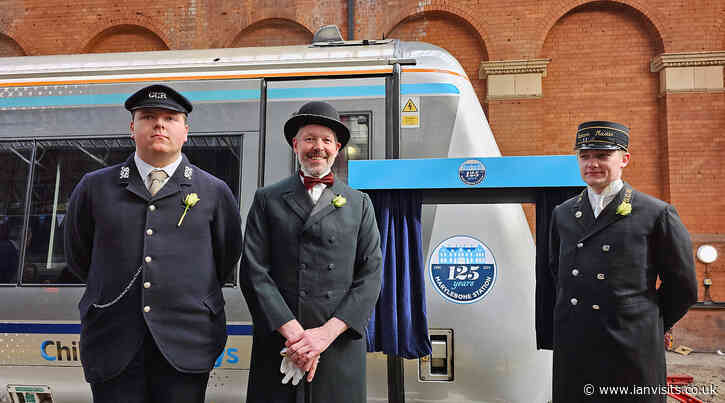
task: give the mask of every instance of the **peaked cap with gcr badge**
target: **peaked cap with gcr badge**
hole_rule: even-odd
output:
[[[340,121],[339,115],[335,108],[326,102],[318,101],[314,101],[303,104],[298,111],[284,124],[284,134],[288,143],[292,146],[293,144],[292,140],[297,134],[300,128],[306,125],[313,124],[321,125],[329,128],[335,132],[337,140],[341,145],[341,149],[345,147],[350,137],[349,129]]]
[[[590,121],[579,124],[576,136],[575,150],[588,149],[619,150],[628,151],[629,137],[629,128],[618,123],[607,121]]]
[[[193,107],[190,101],[182,95],[173,89],[164,85],[156,84],[150,86],[144,87],[133,94],[126,100],[124,105],[127,110],[131,112],[143,108],[155,108],[166,109],[187,114],[191,112]]]

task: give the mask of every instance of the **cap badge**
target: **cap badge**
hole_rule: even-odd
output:
[[[190,180],[192,176],[193,172],[192,168],[188,166],[185,166],[184,171],[184,177],[188,180]]]
[[[129,167],[125,166],[122,166],[120,172],[120,179],[128,179],[129,177],[130,170]]]
[[[149,92],[148,94],[148,98],[159,99],[167,99],[167,97],[166,93],[162,92]]]

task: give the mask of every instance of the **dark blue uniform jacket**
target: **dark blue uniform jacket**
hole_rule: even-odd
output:
[[[128,364],[142,344],[147,327],[163,355],[178,371],[192,373],[208,372],[226,344],[226,323],[221,285],[233,269],[241,254],[242,238],[238,203],[225,183],[190,163],[185,155],[173,176],[153,198],[142,182],[132,156],[125,163],[92,172],[84,176],[71,195],[65,220],[65,250],[70,269],[87,282],[87,288],[79,304],[81,323],[81,359],[88,382],[100,382],[118,375]],[[180,228],[176,225],[185,208],[184,198],[194,192],[201,200],[187,212]],[[124,291],[140,266],[143,271],[123,297],[110,307],[98,308],[93,304],[109,304]]]
[[[550,243],[550,267],[556,289],[553,330],[554,367],[553,372],[553,403],[569,403],[613,401],[665,402],[666,393],[660,393],[665,389],[666,376],[664,342],[664,332],[676,323],[697,299],[697,288],[690,236],[672,205],[635,190],[626,183],[619,194],[595,219],[585,191],[555,208],[552,219]],[[628,396],[600,393],[598,387],[628,386],[633,394]],[[632,211],[617,213],[617,208],[628,199]],[[594,390],[586,390],[585,385],[591,385]],[[662,283],[657,287],[658,277]]]

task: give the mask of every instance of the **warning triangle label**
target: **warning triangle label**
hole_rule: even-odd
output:
[[[408,99],[408,100],[403,109],[402,112],[418,112],[418,109],[416,105],[414,104],[412,99]]]

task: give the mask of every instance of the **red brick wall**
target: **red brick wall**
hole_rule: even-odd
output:
[[[641,13],[627,6],[594,4],[578,7],[560,18],[550,30],[538,57],[552,59],[547,67],[547,76],[542,79],[543,97],[539,99],[494,101],[489,101],[489,121],[503,155],[560,154],[572,154],[574,137],[578,123],[589,120],[610,120],[622,123],[631,128],[630,150],[633,155],[630,165],[626,168],[624,178],[639,189],[657,197],[662,197],[663,168],[662,163],[664,156],[659,126],[660,109],[657,96],[659,82],[657,74],[649,72],[649,61],[661,52],[662,46],[656,31]],[[532,228],[535,215],[532,208],[526,206],[525,211]]]
[[[272,46],[277,46],[307,44],[311,43],[313,34],[304,27],[290,20],[276,19],[268,19],[255,24],[245,29],[235,38],[230,47]]]
[[[715,93],[691,93],[669,94],[662,101],[666,110],[667,142],[670,151],[668,161],[667,179],[671,203],[676,207],[685,224],[693,236],[695,249],[703,244],[711,244],[717,248],[719,257],[717,261],[709,265],[710,276],[712,283],[710,290],[711,299],[716,302],[725,302],[725,237],[723,233],[725,226],[725,200],[722,195],[725,184],[725,138],[723,130],[725,126],[725,92]],[[705,265],[696,260],[699,288],[699,300],[704,298]]]
[[[682,345],[689,347],[698,352],[713,352],[718,349],[721,349],[723,345],[722,335],[725,334],[725,309],[705,309],[698,308],[691,309],[685,317],[681,319],[673,329],[674,341],[674,347]],[[714,402],[720,400],[711,400]]]
[[[96,36],[91,41],[84,50],[87,53],[106,53],[136,51],[144,51],[167,50],[168,46],[154,33],[143,27],[135,25],[121,25],[106,30]]]
[[[485,80],[478,79],[478,72],[481,61],[487,60],[487,53],[484,44],[475,30],[464,20],[448,13],[433,12],[411,16],[394,27],[386,36],[407,41],[423,41],[446,49],[460,62],[469,78],[482,104],[485,99],[486,87]],[[451,42],[451,38],[457,39]]]
[[[23,56],[26,54],[16,41],[9,37],[4,35],[0,34],[0,57]]]
[[[610,120],[630,126],[630,149],[632,159],[624,174],[624,178],[640,190],[657,197],[662,197],[663,161],[662,138],[658,126],[658,76],[649,71],[649,61],[661,51],[659,39],[639,13],[626,6],[590,5],[580,7],[561,18],[552,29],[543,46],[541,56],[551,59],[543,86],[541,130],[537,134],[537,146],[542,154],[571,154],[578,123],[589,120]]]
[[[725,199],[723,192],[725,185],[725,92],[716,93],[696,93],[670,94],[666,96],[667,140],[669,151],[669,168],[666,174],[670,188],[670,199],[682,216],[687,227],[694,233],[722,234],[725,229]]]

